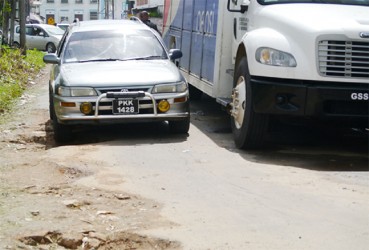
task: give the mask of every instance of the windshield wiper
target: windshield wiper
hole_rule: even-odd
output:
[[[109,58],[104,58],[102,59],[96,59],[82,60],[78,61],[79,63],[90,62],[97,62],[112,61],[126,61],[125,59]]]
[[[148,56],[146,57],[139,57],[123,59],[113,58],[108,58],[94,59],[82,60],[78,61],[78,63],[93,62],[99,62],[116,61],[121,61],[138,60],[147,60],[162,59],[166,59],[166,57],[162,56]]]
[[[147,60],[162,59],[166,59],[166,57],[162,56],[148,56],[144,57],[132,58],[129,60]]]

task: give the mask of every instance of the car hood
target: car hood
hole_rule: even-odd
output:
[[[369,23],[368,7],[343,5],[323,4],[277,4],[275,5],[271,5],[263,9],[260,13],[260,18],[254,22],[258,22],[263,26],[272,28],[276,30],[283,30],[289,34],[295,32],[299,32],[303,30],[318,34],[330,33],[331,34],[346,34],[354,39],[359,39],[359,32],[367,31]]]
[[[91,84],[97,87],[102,86],[141,85],[161,83],[177,82],[183,80],[183,79],[177,67],[170,60],[152,60],[148,61],[142,60],[131,60],[129,61],[97,62],[73,63],[62,65],[60,70],[63,85],[70,86],[72,85],[77,86],[90,86]]]
[[[63,36],[64,35],[52,35],[59,40],[61,40]]]

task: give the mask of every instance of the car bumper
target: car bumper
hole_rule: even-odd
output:
[[[172,95],[174,94],[167,95],[163,94],[154,96],[145,92],[145,95],[141,97],[128,97],[131,99],[139,99],[139,113],[135,114],[113,114],[112,100],[117,99],[122,100],[127,99],[122,96],[112,97],[107,97],[107,94],[103,94],[97,98],[82,98],[54,96],[54,105],[57,118],[59,123],[66,124],[111,124],[122,123],[141,122],[164,121],[169,121],[182,120],[188,118],[190,115],[189,109],[188,92]],[[81,113],[80,109],[80,105],[87,102],[93,103],[93,112],[88,115]],[[162,100],[167,100],[170,104],[170,109],[166,112],[160,112],[158,109],[158,102]],[[63,103],[73,103],[76,105],[72,107],[67,107],[63,106]]]
[[[295,80],[253,77],[251,81],[254,111],[258,113],[282,115],[287,115],[328,118],[332,117],[343,118],[355,118],[368,120],[368,110],[369,104],[368,100],[369,90],[369,84],[332,82],[301,81]]]

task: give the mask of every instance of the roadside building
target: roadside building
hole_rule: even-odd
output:
[[[151,14],[151,16],[158,16],[162,15],[164,8],[164,0],[136,0],[135,3],[135,7],[132,9],[133,13],[137,13],[144,10],[150,12]]]
[[[140,11],[145,10],[156,16],[163,13],[164,0],[38,0],[36,13],[45,18],[45,23],[51,24],[58,23],[71,23],[77,18],[81,21],[86,20],[109,19],[123,19],[127,18],[131,15],[134,15]]]
[[[40,6],[40,15],[45,17],[45,23],[49,24],[60,23],[71,23],[77,18],[82,21],[85,20],[98,20],[98,0],[42,0],[42,4]]]

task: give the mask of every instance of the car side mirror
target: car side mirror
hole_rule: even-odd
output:
[[[170,50],[169,51],[169,56],[172,61],[173,61],[182,57],[183,55],[182,51],[178,49],[172,49]]]
[[[54,64],[59,64],[60,62],[60,58],[58,58],[56,54],[52,53],[50,53],[45,55],[44,54],[43,60],[45,63]]]

